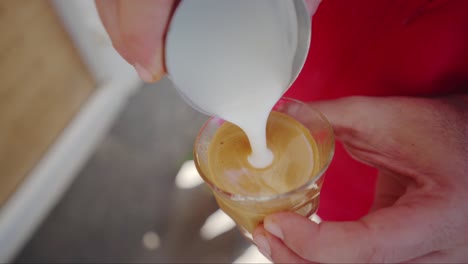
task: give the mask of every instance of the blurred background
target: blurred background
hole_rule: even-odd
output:
[[[21,263],[94,262],[131,263],[144,262],[263,263],[268,262],[237,230],[232,220],[219,210],[210,192],[197,173],[192,160],[192,146],[198,131],[207,118],[191,109],[179,96],[167,78],[153,85],[141,83],[133,69],[115,53],[99,20],[92,0],[54,1],[2,0],[0,4],[0,130],[0,262],[16,262]]]

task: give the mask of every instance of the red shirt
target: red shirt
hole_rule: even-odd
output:
[[[286,95],[306,101],[336,98],[353,95],[384,96],[396,95],[415,96],[434,96],[467,91],[468,77],[468,0],[323,0],[313,18],[311,47],[306,63],[299,77]],[[326,220],[353,220],[359,218],[368,212],[373,200],[377,171],[352,159],[338,142],[333,160],[327,173],[322,191],[319,215]]]

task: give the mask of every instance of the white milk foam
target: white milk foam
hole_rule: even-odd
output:
[[[262,168],[270,165],[273,160],[273,153],[267,148],[266,135],[266,127],[267,119],[272,108],[289,86],[292,78],[292,65],[297,46],[297,20],[293,1],[280,0],[199,0],[195,1],[182,1],[174,14],[166,39],[166,66],[171,79],[186,99],[204,112],[221,118],[237,125],[247,134],[252,150],[249,160],[252,166]]]

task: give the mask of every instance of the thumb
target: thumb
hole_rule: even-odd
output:
[[[432,143],[448,141],[442,136],[448,134],[441,125],[439,112],[433,111],[436,100],[402,97],[347,97],[342,99],[310,103],[322,113],[332,125],[337,139],[343,143],[346,149],[353,158],[377,168],[385,168],[401,174],[413,174],[408,172],[416,168],[423,171],[429,167],[441,162],[440,154],[444,153],[443,144],[436,145]]]
[[[110,37],[115,48],[126,61],[134,66],[136,70],[142,79],[147,82],[152,82],[161,78],[165,72],[164,61],[164,39],[170,18],[177,4],[175,0],[161,0],[157,1],[147,0],[134,1],[128,0],[96,0],[96,6],[104,26]]]
[[[451,232],[447,232],[447,226],[444,222],[444,217],[429,205],[416,209],[410,206],[395,206],[377,211],[358,221],[352,222],[324,222],[317,224],[302,216],[289,212],[278,213],[266,217],[264,221],[264,229],[282,241],[282,245],[273,239],[269,239],[270,246],[278,251],[287,252],[286,248],[299,257],[313,262],[326,263],[393,263],[406,261],[433,251],[448,240],[450,240]],[[431,222],[426,221],[431,218]]]
[[[320,101],[309,104],[321,111],[331,124],[338,139],[345,142],[349,142],[352,140],[365,138],[367,140],[369,135],[374,135],[376,131],[388,125],[389,118],[394,119],[392,116],[402,114],[401,109],[395,108],[395,99],[378,97],[372,97],[352,96],[334,100]]]

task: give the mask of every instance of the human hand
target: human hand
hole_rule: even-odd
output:
[[[176,7],[180,1],[176,0],[95,0],[99,15],[115,49],[127,62],[134,66],[141,79],[147,82],[153,82],[161,79],[166,72],[164,60],[164,40],[170,20]],[[307,6],[311,14],[314,14],[319,5],[322,0],[306,0]]]
[[[162,78],[166,71],[164,64],[164,39],[169,23],[178,1],[174,0],[140,0],[136,1],[130,0],[96,0],[96,6],[102,22],[112,42],[113,46],[122,57],[129,63],[134,66],[141,79],[147,82],[153,82]]]
[[[423,99],[396,97],[386,98],[354,97],[312,104],[328,118],[334,128],[337,139],[341,141],[350,155],[356,159],[379,169],[379,173],[375,203],[370,213],[358,221],[342,222],[324,222],[317,224],[304,217],[288,212],[274,214],[265,218],[263,226],[258,227],[254,232],[254,240],[261,252],[274,261],[282,263],[303,262],[335,263],[340,262],[355,263],[408,262],[412,263],[447,262],[467,262],[468,255],[468,96],[454,96],[449,98],[439,99]]]

